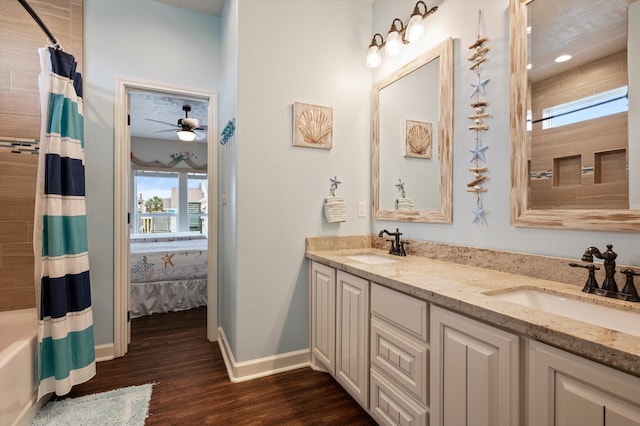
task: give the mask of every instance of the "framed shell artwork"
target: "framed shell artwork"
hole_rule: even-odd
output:
[[[405,121],[404,132],[404,157],[410,157],[430,159],[432,158],[432,123],[406,119]]]
[[[333,140],[333,109],[329,107],[294,102],[293,107],[293,145],[297,146],[327,149],[331,149]]]

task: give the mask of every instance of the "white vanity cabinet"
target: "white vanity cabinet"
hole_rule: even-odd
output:
[[[640,378],[629,375],[608,367],[535,341],[529,341],[529,354],[528,392],[529,396],[528,425],[585,426],[640,426]]]
[[[368,348],[369,338],[369,282],[358,277],[313,261],[311,265],[311,287],[310,291],[311,305],[311,333],[312,363],[317,367],[326,369],[366,410],[368,406],[369,360]]]
[[[458,425],[507,426],[520,424],[519,397],[519,340],[517,336],[438,307],[431,306],[431,377],[430,381],[431,401],[431,426]]]
[[[371,287],[371,371],[370,394],[370,413],[378,423],[386,425],[428,425],[428,306],[426,302],[372,282]]]
[[[336,273],[335,269],[329,267],[313,261],[311,265],[310,291],[311,319],[311,333],[312,363],[317,366],[319,362],[329,373],[334,374],[335,368],[335,329],[336,307]]]
[[[363,407],[368,408],[369,360],[368,348],[369,340],[369,282],[363,279],[339,270],[337,275],[336,344],[335,378]]]

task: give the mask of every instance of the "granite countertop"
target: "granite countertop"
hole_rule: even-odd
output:
[[[634,303],[582,293],[577,286],[557,282],[417,256],[396,257],[388,255],[386,251],[373,248],[350,248],[346,249],[316,250],[309,248],[305,254],[308,258],[413,296],[522,336],[537,340],[640,377],[640,337],[616,331],[491,297],[494,294],[520,288],[534,288],[553,293],[559,293],[570,298],[587,299],[593,303],[640,313],[640,303]],[[393,258],[397,263],[373,264],[363,263],[346,257],[358,254],[373,254]]]

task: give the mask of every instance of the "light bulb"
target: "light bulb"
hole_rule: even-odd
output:
[[[374,45],[370,47],[367,56],[367,66],[370,68],[376,68],[381,65],[381,60],[382,60],[380,52],[378,47]]]
[[[401,50],[403,43],[400,34],[395,30],[389,32],[388,37],[386,43],[385,51],[389,56],[393,56],[399,54]]]
[[[423,19],[420,14],[416,14],[411,17],[409,22],[407,26],[406,35],[407,40],[412,43],[420,40],[424,33]]]
[[[196,133],[190,130],[179,130],[176,132],[178,137],[181,141],[189,142],[194,141],[196,137]]]

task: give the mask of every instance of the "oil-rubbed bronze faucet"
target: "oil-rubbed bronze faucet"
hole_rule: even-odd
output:
[[[384,229],[379,232],[378,237],[382,237],[385,233],[390,236],[394,237],[394,240],[386,240],[391,242],[391,246],[389,252],[389,254],[400,256],[406,256],[406,252],[404,246],[409,242],[401,241],[400,237],[402,234],[397,227],[396,232],[390,232]]]
[[[582,262],[588,262],[588,265],[573,263],[569,263],[569,266],[585,268],[589,270],[589,276],[582,290],[584,292],[611,297],[634,302],[640,302],[640,298],[632,280],[634,276],[640,276],[640,272],[635,271],[631,269],[625,269],[620,272],[626,276],[626,281],[623,289],[619,291],[614,276],[616,272],[615,268],[617,255],[612,249],[613,245],[609,244],[606,251],[601,252],[595,247],[591,246],[586,249],[582,257]],[[600,289],[595,277],[595,271],[600,269],[593,264],[594,257],[604,260],[605,278]]]
[[[606,251],[601,252],[595,247],[591,246],[586,249],[582,257],[582,261],[592,263],[594,257],[604,260],[605,278],[600,289],[596,289],[595,293],[610,297],[617,297],[618,289],[614,276],[616,272],[615,269],[616,265],[615,260],[617,258],[617,254],[612,249],[612,245],[608,243]]]

